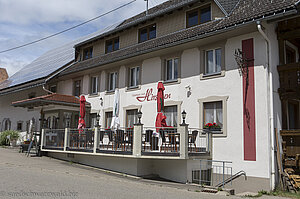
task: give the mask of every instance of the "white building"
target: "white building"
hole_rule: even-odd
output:
[[[98,113],[102,130],[109,128],[112,116],[115,87],[120,90],[120,118],[121,126],[125,132],[137,122],[137,111],[142,111],[142,121],[144,130],[155,130],[157,82],[162,81],[165,87],[165,112],[168,126],[175,126],[178,144],[170,143],[170,135],[166,144],[178,146],[179,150],[169,156],[160,151],[156,155],[143,153],[148,146],[143,135],[137,136],[140,126],[135,126],[133,139],[130,143],[130,150],[121,152],[117,150],[107,151],[110,145],[102,140],[103,151],[99,142],[99,134],[93,134],[90,141],[97,144],[86,143],[85,147],[90,144],[90,151],[77,146],[77,150],[70,150],[72,144],[82,142],[73,140],[72,136],[76,131],[65,131],[71,134],[64,137],[64,131],[56,131],[55,136],[60,137],[61,144],[57,144],[55,149],[47,146],[52,131],[46,130],[44,134],[44,149],[50,156],[140,176],[154,174],[179,182],[192,182],[196,171],[207,170],[208,165],[201,169],[198,159],[208,159],[231,162],[232,174],[244,170],[249,179],[237,178],[232,185],[237,191],[254,190],[269,190],[275,188],[277,167],[275,156],[275,130],[299,128],[299,76],[295,75],[299,71],[299,35],[293,35],[293,31],[299,31],[298,4],[296,0],[279,1],[220,1],[204,1],[186,0],[184,1],[170,1],[149,10],[148,16],[143,13],[117,24],[107,31],[98,33],[76,42],[72,64],[67,63],[59,65],[52,72],[47,74],[46,79],[43,83],[48,89],[55,88],[54,100],[49,102],[47,97],[29,99],[19,92],[5,94],[5,90],[14,88],[9,86],[1,90],[0,105],[7,111],[1,112],[1,122],[3,117],[16,119],[17,112],[30,113],[15,107],[31,108],[37,119],[42,109],[41,117],[47,120],[48,127],[62,129],[69,127],[76,128],[79,116],[78,107],[73,104],[62,103],[60,95],[78,96],[83,94],[91,105],[85,120],[93,127]],[[205,142],[205,153],[193,153],[191,137],[184,137],[185,131],[178,125],[183,122],[181,114],[184,109],[187,113],[186,122],[189,126],[190,136],[193,129],[198,130],[195,149],[202,149],[201,140]],[[219,125],[222,129],[214,134],[212,139],[201,135],[205,124],[210,122]],[[291,64],[296,73],[284,74],[285,66],[290,68]],[[169,148],[163,146],[164,142],[160,137],[159,145],[164,150]],[[292,83],[283,84],[287,75]],[[296,90],[291,96],[288,92],[292,89]],[[5,97],[13,100],[3,103]],[[14,107],[8,106],[8,102],[13,102]],[[41,92],[36,96],[43,95],[44,91],[39,88]],[[130,136],[125,139],[128,145]],[[19,114],[19,118],[28,117]],[[89,139],[86,133],[85,141]],[[187,139],[187,143],[182,142]]]

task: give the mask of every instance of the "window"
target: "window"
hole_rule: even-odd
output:
[[[116,87],[117,83],[117,72],[111,72],[113,73],[109,73],[108,82],[109,80],[108,85],[108,91],[114,91]]]
[[[51,126],[51,117],[48,117],[46,121],[47,123],[47,128],[49,128],[50,130]]]
[[[94,113],[90,114],[90,127],[93,128],[97,125],[97,113]]]
[[[168,118],[166,120],[167,126],[171,126],[176,127],[178,123],[177,105],[173,106],[165,106],[164,109],[165,116]]]
[[[54,116],[52,118],[52,129],[58,129],[58,122],[59,118]]]
[[[109,53],[113,51],[119,50],[119,37],[106,41],[106,53]]]
[[[221,127],[221,131],[219,131],[212,136],[218,137],[222,137],[227,136],[227,102],[229,98],[228,96],[209,96],[211,97],[203,98],[198,100],[200,107],[200,129],[204,128],[205,124],[210,123],[215,123]]]
[[[17,129],[18,131],[22,131],[23,129],[23,122],[17,122]]]
[[[166,60],[165,69],[165,81],[177,80],[178,76],[178,72],[179,60],[178,58],[172,58],[174,59],[170,59]]]
[[[132,126],[138,122],[137,112],[138,114],[138,109],[134,109],[132,110],[127,110],[126,113],[126,127],[134,127]]]
[[[203,23],[207,22],[211,20],[211,7],[209,6],[210,7],[198,8],[197,9],[187,12],[186,17],[186,21],[187,27],[191,27]]]
[[[110,112],[106,112],[105,115],[105,128],[110,128],[112,119],[113,113],[111,110]]]
[[[139,32],[139,42],[143,42],[151,39],[156,38],[156,24],[140,29]]]
[[[288,128],[289,130],[294,129],[298,129],[299,127],[299,103],[295,101],[289,101],[287,104],[288,109],[287,113],[288,112],[287,116],[288,118],[287,117],[288,124]]]
[[[74,96],[75,96],[79,97],[81,93],[81,80],[76,80],[74,83]]]
[[[131,69],[130,67],[129,80],[129,87],[137,87],[139,85],[140,73],[140,67],[132,67]]]
[[[29,132],[30,122],[31,121],[26,121],[26,131]]]
[[[209,102],[203,103],[203,116],[204,120],[203,126],[204,126],[208,123],[215,123],[221,127],[222,129],[223,127],[223,114],[222,101],[217,101],[219,102]]]
[[[70,128],[71,126],[72,113],[66,112],[64,112],[64,119],[63,120],[64,128]]]
[[[89,93],[93,94],[97,94],[99,91],[99,77],[97,76],[92,76],[91,79],[91,92]]]
[[[222,52],[221,48],[217,48],[219,49],[208,50],[206,51],[205,56],[205,74],[210,74],[219,73],[221,72]]]
[[[93,52],[93,47],[90,47],[83,50],[83,60],[86,60],[92,58]]]
[[[49,90],[54,93],[58,92],[57,91],[57,86],[56,85],[52,85],[52,87],[51,85]]]
[[[3,119],[5,120],[4,123],[4,131],[12,129],[11,128],[11,123],[10,119]]]

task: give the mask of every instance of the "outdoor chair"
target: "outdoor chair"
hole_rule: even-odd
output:
[[[117,151],[117,148],[122,148],[124,152],[125,148],[125,144],[124,146],[125,142],[125,137],[124,130],[122,130],[118,129],[117,131],[116,129],[115,140],[115,148]]]
[[[108,140],[107,148],[108,150],[108,148],[111,142],[112,144],[113,142],[114,134],[114,132],[112,130],[108,129],[109,130],[105,130],[105,132],[108,136],[109,142]],[[113,148],[113,144],[112,145],[112,150]]]
[[[174,149],[177,153],[178,150],[177,149],[177,143],[178,145],[177,139],[178,135],[177,137],[177,130],[175,129],[169,129],[167,130],[168,142],[166,142],[166,150],[168,151],[169,148],[172,152]]]
[[[94,141],[94,137],[93,132],[94,134],[93,130],[87,130],[85,131],[86,137],[86,144],[85,148],[92,148],[93,146]]]
[[[103,143],[103,139],[105,134],[105,131],[100,131],[99,134],[99,144],[100,146],[99,147],[101,148],[101,144],[104,145]]]
[[[144,147],[144,151],[146,151],[147,144],[150,145],[150,150],[158,150],[158,145],[157,147],[158,143],[157,145],[158,141],[157,143],[154,136],[153,138],[153,130],[147,129],[149,130],[146,130],[145,140],[143,142]]]
[[[198,134],[198,130],[194,130],[193,129],[192,134],[189,135],[189,146],[191,149],[192,152],[192,145],[194,145],[195,151],[196,152],[197,152],[196,143],[196,139]]]
[[[126,151],[129,147],[129,145],[132,151],[133,137],[133,128],[127,128],[126,131],[126,138],[128,139],[125,139],[125,143],[128,145],[126,147],[125,145]]]

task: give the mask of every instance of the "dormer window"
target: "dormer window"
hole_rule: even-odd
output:
[[[152,25],[145,27],[139,30],[139,41],[140,43],[148,40],[156,38],[156,24],[152,24]]]
[[[207,7],[202,7],[192,10],[188,12],[187,11],[186,18],[186,24],[187,28],[201,24],[206,22],[211,21],[211,7],[209,6]]]
[[[110,40],[106,41],[106,53],[109,53],[114,51],[119,50],[119,37],[115,37],[117,38],[114,38]]]
[[[83,60],[86,60],[92,58],[93,52],[93,47],[90,47],[83,50]]]

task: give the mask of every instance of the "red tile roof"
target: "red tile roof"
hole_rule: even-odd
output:
[[[53,102],[54,104],[65,103],[77,105],[81,104],[80,103],[80,99],[74,96],[69,95],[65,95],[54,93],[52,94],[46,95],[33,98],[29,99],[22,100],[14,102],[12,102],[13,107],[14,106],[18,106],[22,104],[27,104],[41,102],[46,102],[50,103]],[[86,102],[86,105],[89,106],[90,106],[90,103]]]

